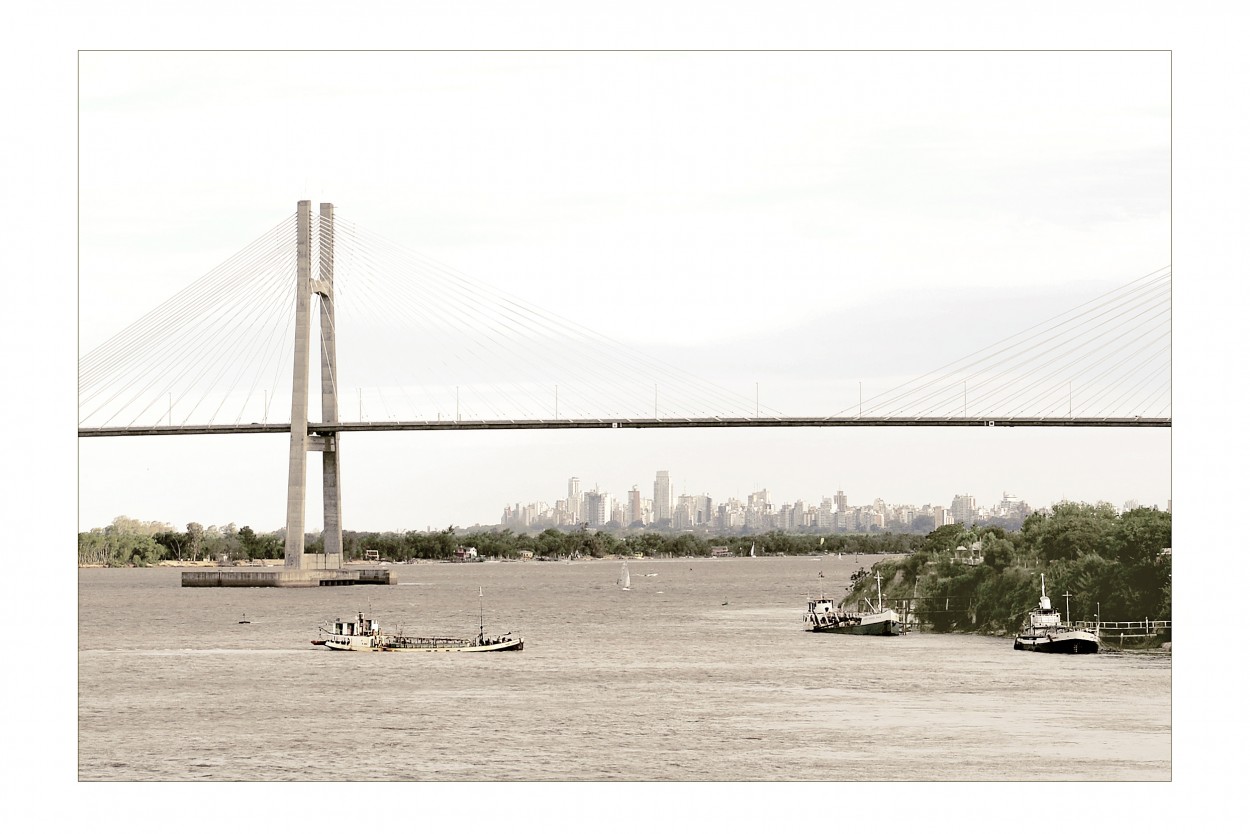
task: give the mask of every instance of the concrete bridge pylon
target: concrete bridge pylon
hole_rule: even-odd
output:
[[[339,456],[340,433],[332,431],[309,435],[308,425],[311,325],[311,303],[314,295],[319,296],[321,423],[338,423],[337,380],[334,309],[334,209],[331,203],[320,203],[318,234],[318,274],[315,280],[312,274],[312,231],[311,200],[297,203],[297,281],[291,413],[284,570],[341,569],[343,560]],[[324,554],[304,553],[307,460],[309,452],[320,452],[322,457]]]

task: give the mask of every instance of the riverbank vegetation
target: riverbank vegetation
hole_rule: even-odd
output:
[[[572,558],[602,558],[640,555],[653,558],[672,557],[749,556],[753,546],[757,556],[816,552],[877,554],[915,551],[926,544],[926,536],[912,533],[863,533],[819,536],[772,531],[754,536],[709,536],[692,533],[626,532],[622,536],[606,530],[593,531],[584,526],[571,531],[549,529],[535,535],[503,529],[491,529],[385,532],[344,531],[344,548],[346,560],[377,559],[386,563],[415,560],[453,560],[459,548],[474,548],[479,558],[554,560]],[[185,532],[176,531],[171,525],[119,517],[110,525],[79,534],[79,564],[147,566],[164,561],[255,561],[283,559],[285,530],[257,534],[249,527],[188,525]],[[306,535],[305,552],[325,552],[321,534]]]
[[[1171,514],[1143,507],[1119,513],[1109,504],[1060,503],[1031,515],[1017,533],[994,527],[947,525],[927,534],[925,544],[909,555],[882,561],[856,575],[842,604],[852,607],[862,599],[876,599],[876,572],[881,573],[883,594],[897,606],[907,599],[920,623],[939,631],[972,631],[1003,634],[1015,631],[1025,614],[1038,604],[1041,574],[1045,574],[1047,590],[1054,606],[1070,620],[1118,620],[1171,619]]]

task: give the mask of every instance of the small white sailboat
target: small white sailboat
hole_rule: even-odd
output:
[[[756,544],[752,543],[750,551],[750,558],[756,558],[755,545]]]
[[[630,577],[627,564],[622,564],[620,575],[617,583],[620,588],[620,590],[627,591],[631,590],[630,583]]]

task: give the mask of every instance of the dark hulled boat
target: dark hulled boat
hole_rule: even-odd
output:
[[[1014,642],[1013,649],[1048,653],[1085,654],[1097,653],[1099,646],[1098,636],[1088,630],[1075,628],[1064,624],[1058,612],[1054,610],[1046,593],[1044,575],[1042,575],[1042,589],[1039,606],[1030,612]]]
[[[829,598],[809,599],[803,621],[810,631],[817,633],[836,633],[881,636],[898,636],[901,632],[899,617],[895,609],[883,606],[880,586],[881,578],[879,572],[876,577],[878,589],[878,600],[876,606],[865,600],[870,610],[866,611],[846,611]]]

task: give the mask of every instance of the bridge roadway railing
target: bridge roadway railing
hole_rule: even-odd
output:
[[[308,423],[310,434],[375,431],[507,430],[565,429],[674,428],[885,427],[968,427],[1171,428],[1171,418],[1141,417],[997,417],[993,418],[867,417],[694,417],[690,418],[584,418],[562,419],[389,421]],[[195,435],[265,433],[289,433],[291,425],[275,423],[248,423],[250,424],[129,427],[79,427],[78,437]]]

